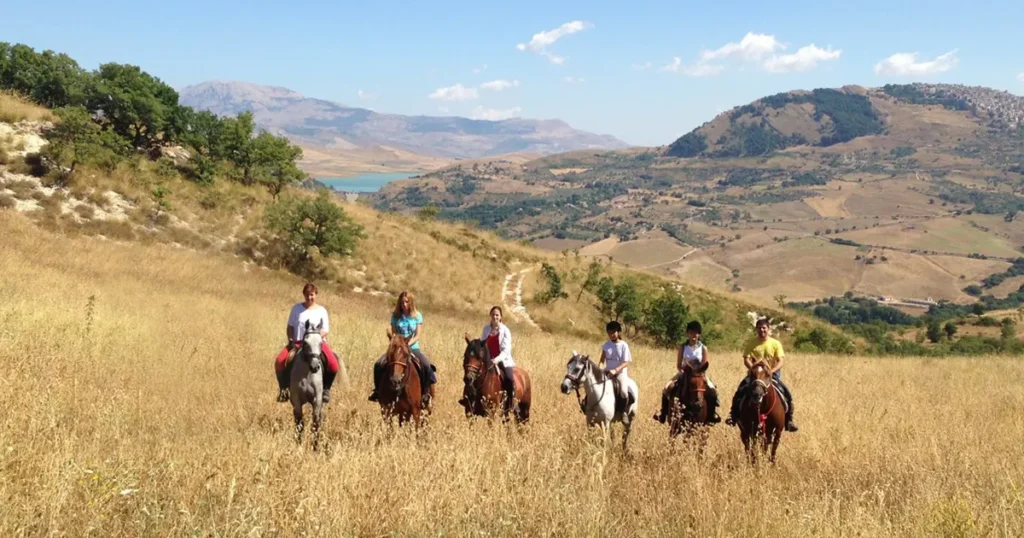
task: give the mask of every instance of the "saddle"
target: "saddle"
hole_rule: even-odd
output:
[[[790,404],[785,392],[774,378],[772,378],[772,385],[778,397],[782,403],[784,409],[787,413],[789,412]],[[745,400],[751,400],[753,395],[753,388],[755,381],[751,380],[745,391]]]
[[[618,385],[618,381],[614,381],[613,383],[615,398],[615,414],[623,414],[635,401],[635,396],[631,393],[627,393],[627,398],[623,398],[621,392],[620,388]]]

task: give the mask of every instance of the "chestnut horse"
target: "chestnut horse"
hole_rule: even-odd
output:
[[[683,374],[672,389],[668,397],[669,409],[665,410],[669,419],[669,435],[673,438],[684,432],[689,436],[695,433],[699,433],[702,448],[707,439],[708,431],[706,427],[712,424],[713,412],[705,398],[705,393],[708,387],[705,373],[710,363],[704,362],[695,369],[688,365],[684,367]]]
[[[387,377],[378,387],[378,399],[384,419],[389,422],[392,416],[397,415],[400,426],[412,419],[417,428],[421,425],[422,385],[418,363],[412,353],[406,340],[398,334],[390,335],[390,342],[385,358],[385,372]],[[431,385],[431,397],[435,388]]]
[[[463,404],[467,418],[474,415],[485,417],[495,416],[499,406],[503,409],[503,419],[507,421],[510,409],[518,424],[529,422],[532,389],[530,375],[519,367],[514,367],[515,402],[506,402],[506,393],[502,385],[501,376],[497,368],[492,362],[491,354],[485,343],[477,338],[472,340],[467,337],[463,363],[465,390]]]
[[[756,463],[758,452],[767,453],[771,463],[775,462],[776,451],[779,445],[785,425],[785,409],[783,399],[772,380],[771,370],[762,362],[758,362],[751,368],[750,373],[752,380],[746,395],[741,404],[737,424],[740,430],[742,441],[752,463]]]

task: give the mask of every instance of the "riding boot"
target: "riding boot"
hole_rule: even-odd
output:
[[[371,393],[368,398],[368,401],[374,402],[378,402],[378,386],[380,385],[384,370],[383,366],[378,361],[373,366],[373,374],[374,384]]]
[[[742,390],[737,390],[733,398],[730,411],[730,414],[726,421],[727,424],[731,426],[735,426],[738,418],[739,412],[740,403],[742,396]]]
[[[290,399],[289,380],[290,382],[291,363],[289,362],[280,372],[276,372],[276,375],[279,387],[277,399],[278,402],[288,402]]]
[[[786,422],[785,426],[785,430],[789,432],[795,432],[799,431],[799,427],[793,422],[793,416],[794,406],[791,396],[789,399],[789,406],[787,411],[785,420]]]
[[[706,398],[710,413],[709,420],[710,423],[717,423],[721,422],[721,419],[717,412],[717,409],[719,405],[718,395],[716,389],[711,389],[706,392]]]
[[[328,369],[325,369],[324,373],[323,382],[322,403],[330,403],[330,394],[331,388],[335,379],[337,375],[337,372],[332,372]]]
[[[653,415],[654,420],[664,424],[666,422],[669,411],[670,405],[670,401],[669,390],[663,390],[661,401],[662,400],[660,413]]]

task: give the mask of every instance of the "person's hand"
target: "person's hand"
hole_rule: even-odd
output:
[[[615,373],[613,369],[607,368],[605,369],[604,370],[604,374],[608,376],[613,377],[615,376]]]
[[[327,331],[322,329],[321,329],[319,333],[321,337],[325,337],[327,335]]]

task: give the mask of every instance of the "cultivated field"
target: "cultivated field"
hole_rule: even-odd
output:
[[[324,289],[320,300],[333,312],[331,341],[348,362],[352,388],[339,390],[327,416],[327,449],[319,455],[294,446],[288,406],[275,403],[270,361],[281,342],[284,318],[302,283],[290,276],[244,267],[238,259],[163,246],[128,245],[96,239],[61,238],[38,231],[22,219],[0,214],[0,357],[5,365],[0,426],[0,536],[319,536],[352,535],[732,536],[1015,536],[1024,533],[1024,394],[1016,382],[1024,373],[1024,362],[1000,359],[898,360],[791,355],[786,374],[798,399],[801,434],[785,437],[777,466],[752,468],[743,461],[736,430],[716,426],[703,460],[682,443],[669,443],[664,428],[649,419],[674,360],[669,352],[636,346],[633,374],[641,386],[641,414],[628,455],[584,427],[573,397],[557,393],[564,363],[573,348],[595,353],[600,342],[536,333],[515,326],[515,356],[535,377],[534,423],[519,432],[480,422],[467,424],[457,406],[461,333],[477,331],[484,321],[456,322],[436,316],[426,303],[425,347],[439,365],[441,382],[436,414],[422,435],[382,428],[375,406],[366,401],[371,359],[381,352],[388,305]],[[727,399],[741,374],[737,356],[715,354],[712,372]]]

